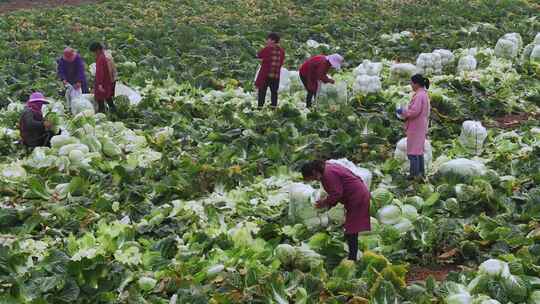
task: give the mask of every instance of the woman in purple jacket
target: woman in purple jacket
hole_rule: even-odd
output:
[[[326,198],[321,200],[316,203],[316,208],[330,208],[335,207],[339,201],[344,205],[346,211],[344,224],[345,236],[349,249],[348,260],[356,260],[358,248],[358,233],[371,230],[369,210],[370,204],[370,193],[367,187],[360,177],[356,176],[348,169],[338,164],[317,160],[305,164],[301,169],[304,180],[309,181],[315,180],[321,182],[323,187],[328,194]]]
[[[89,93],[87,83],[85,72],[85,65],[84,61],[78,53],[73,49],[68,47],[64,51],[62,57],[57,60],[57,68],[58,76],[62,82],[63,81],[64,85],[70,84],[76,89],[81,89],[83,94]]]

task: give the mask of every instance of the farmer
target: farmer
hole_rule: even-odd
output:
[[[94,90],[94,96],[98,106],[98,112],[105,113],[105,103],[106,101],[111,111],[115,111],[116,109],[113,100],[115,92],[116,78],[114,64],[112,58],[108,58],[105,53],[104,47],[101,43],[95,42],[90,45],[90,51],[94,53],[96,57],[96,68]]]
[[[336,82],[327,75],[330,68],[340,69],[343,62],[343,57],[338,54],[328,55],[330,56],[319,55],[313,56],[303,63],[299,70],[300,78],[307,91],[306,104],[308,108],[311,107],[312,100],[316,95],[319,89],[319,82],[328,83],[334,83]]]
[[[285,54],[284,49],[279,45],[280,39],[279,34],[271,33],[267,36],[266,46],[257,53],[257,58],[261,59],[261,66],[257,76],[255,84],[258,89],[258,107],[260,108],[264,105],[266,97],[267,89],[270,88],[271,96],[271,106],[276,108],[278,99],[278,92],[280,80],[280,74],[281,68],[284,62]]]
[[[52,124],[48,121],[44,120],[42,110],[43,104],[49,104],[42,93],[36,92],[30,95],[30,97],[21,115],[19,126],[23,144],[30,148],[41,146],[50,146],[50,138],[55,135],[51,132]]]
[[[85,65],[84,61],[78,53],[73,49],[69,47],[64,49],[63,56],[57,60],[57,74],[60,79],[65,85],[70,84],[76,89],[81,89],[83,93],[89,93],[88,89],[86,77],[85,72]]]
[[[338,164],[317,160],[305,164],[301,169],[304,180],[309,181],[316,180],[321,182],[323,187],[328,194],[326,198],[321,200],[316,203],[316,208],[330,208],[335,207],[339,201],[344,205],[346,211],[344,227],[345,231],[345,236],[349,249],[348,260],[356,260],[358,248],[358,232],[371,230],[369,213],[370,201],[370,192],[361,178],[356,176],[348,169]]]
[[[424,147],[428,130],[428,123],[430,111],[430,102],[427,90],[431,82],[426,78],[419,74],[414,74],[411,79],[411,86],[414,92],[412,99],[406,110],[399,108],[396,113],[405,119],[405,126],[407,138],[407,152],[410,163],[410,174],[409,179],[413,179],[425,176],[424,157]]]

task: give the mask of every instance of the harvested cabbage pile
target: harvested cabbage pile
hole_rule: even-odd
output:
[[[441,54],[438,52],[431,53],[421,53],[418,57],[416,63],[416,67],[418,68],[418,72],[426,75],[441,74],[443,66]]]
[[[517,56],[523,45],[522,39],[520,34],[516,33],[508,33],[499,39],[495,47],[495,55],[499,57],[510,59],[517,57]]]

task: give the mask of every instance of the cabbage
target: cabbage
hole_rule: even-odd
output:
[[[409,219],[405,218],[400,218],[398,222],[393,225],[393,227],[397,229],[400,233],[405,233],[414,229],[414,227],[412,223]]]
[[[80,142],[77,138],[67,135],[56,135],[51,138],[50,143],[52,148],[58,149],[62,147],[63,146],[70,144],[76,144]]]
[[[371,197],[372,195],[372,200],[376,206],[381,207],[390,204],[394,198],[393,194],[387,189],[385,188],[377,188],[376,190],[372,192]]]
[[[472,177],[485,175],[487,173],[487,169],[483,163],[473,160],[462,158],[452,160],[448,161],[442,164],[439,169],[438,172],[443,175],[457,175],[461,177]]]
[[[296,257],[296,248],[288,244],[281,244],[276,247],[274,251],[274,255],[278,258],[281,263],[285,265],[292,265]]]
[[[341,205],[337,205],[330,209],[327,213],[329,220],[332,224],[339,225],[343,225],[345,221],[345,210],[343,206]]]
[[[302,246],[296,248],[296,259],[293,265],[302,271],[309,271],[313,269],[317,268],[321,266],[323,262],[322,260],[322,256],[310,249],[307,245],[303,244]]]
[[[11,164],[7,164],[2,167],[1,168],[1,173],[3,177],[9,180],[17,180],[24,179],[27,175],[26,170],[22,167],[20,163],[13,163]]]
[[[118,156],[122,154],[122,151],[119,146],[114,143],[111,138],[107,137],[103,137],[99,139],[102,145],[102,150],[105,155],[113,158]]]
[[[92,135],[87,135],[80,141],[84,144],[88,146],[90,152],[100,152],[101,154],[102,149],[102,145],[100,141],[98,140],[96,136]]]
[[[446,304],[471,304],[473,303],[473,299],[471,295],[467,293],[461,293],[457,294],[454,294],[447,296],[444,300]]]
[[[531,293],[529,297],[528,304],[540,304],[540,290],[536,290]]]
[[[510,276],[510,272],[509,267],[507,263],[496,259],[491,259],[484,261],[479,267],[479,271],[477,272],[481,275],[485,275],[493,277],[503,277],[505,278]]]
[[[418,209],[422,207],[424,205],[424,201],[422,197],[418,196],[411,196],[413,197],[408,197],[406,198],[404,203],[409,204],[413,206]]]
[[[414,206],[407,204],[405,204],[401,206],[401,208],[403,217],[412,221],[416,220],[418,218],[418,214],[417,210]]]
[[[83,144],[69,144],[61,147],[58,152],[59,156],[68,156],[72,150],[78,150],[80,151],[84,154],[89,153],[89,147]]]
[[[149,291],[153,289],[156,286],[157,282],[158,281],[153,278],[149,277],[141,277],[137,282],[139,287],[144,291]]]
[[[84,153],[80,150],[71,150],[69,153],[69,158],[72,163],[79,164],[83,161],[85,157],[85,153]]]
[[[154,138],[154,140],[157,145],[163,145],[165,142],[166,141],[173,136],[174,130],[170,127],[165,127],[160,129],[155,133]]]
[[[528,293],[527,284],[521,277],[513,275],[509,275],[503,278],[502,285],[508,297],[514,302],[517,303],[521,303],[526,301]]]
[[[378,210],[377,215],[378,220],[382,223],[387,225],[391,225],[396,224],[401,220],[401,211],[399,207],[394,205],[387,205]]]

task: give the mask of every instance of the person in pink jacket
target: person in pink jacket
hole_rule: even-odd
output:
[[[371,197],[368,188],[361,178],[352,173],[350,170],[338,164],[317,160],[305,164],[301,169],[302,174],[305,181],[320,181],[328,196],[316,203],[316,208],[331,208],[335,206],[340,202],[344,205],[346,211],[344,224],[345,236],[349,249],[348,260],[356,260],[358,248],[358,236],[359,232],[371,230],[369,210]]]
[[[430,102],[427,90],[431,82],[426,78],[419,74],[414,74],[411,79],[411,86],[414,92],[412,99],[406,110],[398,109],[397,113],[405,119],[405,127],[407,139],[407,152],[410,163],[410,178],[412,179],[425,176],[424,155],[424,147],[428,131],[430,108]]]

